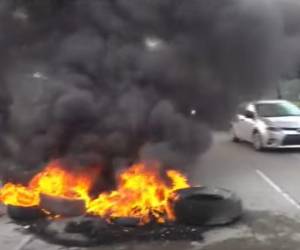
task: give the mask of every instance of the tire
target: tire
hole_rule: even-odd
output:
[[[36,220],[43,217],[44,215],[43,213],[38,206],[26,207],[22,207],[10,205],[8,205],[7,208],[7,213],[10,218],[16,221],[31,221]]]
[[[240,141],[241,140],[237,137],[233,135],[232,137],[232,141],[236,143],[239,143]]]
[[[263,151],[264,148],[262,140],[262,137],[259,132],[255,131],[252,136],[252,142],[253,148],[257,151]]]
[[[239,197],[235,194],[225,189],[216,188],[208,187],[192,187],[190,188],[182,189],[176,191],[177,198],[173,205],[173,209],[177,222],[184,224],[196,226],[220,226],[228,224],[233,222],[242,216],[242,203]]]
[[[85,204],[84,200],[80,199],[71,199],[60,197],[56,197],[49,195],[41,193],[40,196],[40,208],[44,209],[45,210],[54,215],[60,215],[64,217],[73,217],[80,216],[84,215],[85,211]]]

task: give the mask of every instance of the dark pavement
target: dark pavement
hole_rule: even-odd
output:
[[[228,188],[234,191],[242,198],[245,209],[245,214],[241,221],[231,226],[213,229],[204,234],[204,242],[164,242],[142,243],[134,242],[126,244],[92,248],[94,250],[98,249],[109,250],[115,249],[122,250],[150,250],[154,249],[161,250],[185,249],[222,250],[295,250],[300,248],[300,151],[284,151],[256,152],[247,144],[235,144],[231,142],[229,136],[224,133],[216,133],[214,146],[204,156],[200,157],[194,171],[191,175],[193,184],[209,185]],[[69,249],[76,250],[82,248],[65,248],[60,246],[50,245],[34,237],[22,234],[16,229],[20,228],[13,224],[8,224],[9,220],[4,216],[0,222],[0,236],[1,250],[37,250],[41,249],[50,250]]]
[[[294,204],[300,202],[300,150],[276,150],[264,152],[255,152],[250,145],[243,143],[234,144],[230,141],[230,137],[227,134],[219,133],[215,135],[215,143],[211,150],[204,156],[199,159],[195,170],[192,176],[193,183],[199,183],[205,185],[209,185],[225,187],[233,190],[241,196],[246,207],[252,210],[280,212],[288,215],[300,213],[300,205]]]

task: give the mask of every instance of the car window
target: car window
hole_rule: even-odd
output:
[[[259,103],[255,105],[258,115],[262,117],[274,117],[293,116],[300,116],[300,109],[295,105],[291,103],[287,102],[282,102],[278,103]]]

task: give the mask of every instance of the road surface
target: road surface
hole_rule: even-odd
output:
[[[200,157],[191,174],[193,183],[228,188],[234,191],[242,198],[245,209],[244,218],[239,222],[231,226],[209,230],[204,236],[204,242],[170,242],[134,243],[105,247],[89,248],[94,250],[98,249],[109,250],[115,249],[122,250],[150,250],[154,249],[161,250],[185,249],[200,250],[274,250],[278,249],[289,250],[299,249],[300,243],[300,151],[287,151],[255,152],[248,144],[233,144],[226,133],[216,133],[213,147],[206,154]],[[69,249],[60,246],[50,245],[36,238],[18,232],[19,226],[9,223],[9,219],[3,216],[0,223],[0,236],[1,250],[50,250]],[[73,250],[77,250],[82,248],[68,248]]]

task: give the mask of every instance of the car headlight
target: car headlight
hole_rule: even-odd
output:
[[[266,130],[273,131],[277,132],[283,130],[281,128],[277,127],[270,126],[266,128],[268,129]]]

